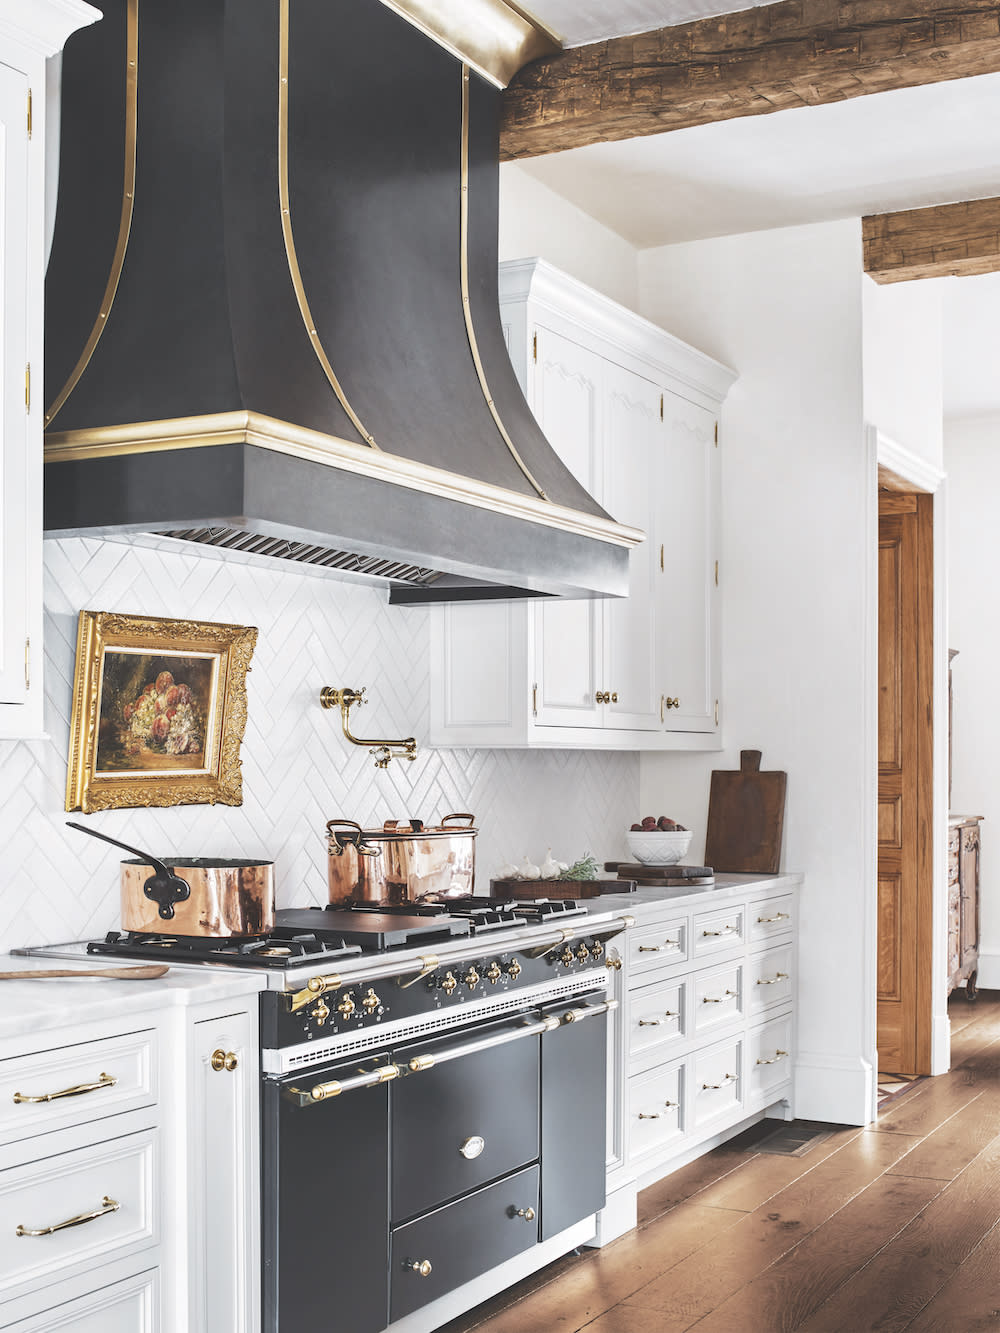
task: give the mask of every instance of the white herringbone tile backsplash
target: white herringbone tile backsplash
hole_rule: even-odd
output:
[[[94,937],[119,926],[118,852],[64,827],[65,818],[88,818],[95,828],[157,854],[263,857],[275,860],[278,906],[301,906],[326,901],[324,822],[337,815],[370,824],[413,815],[429,821],[452,811],[472,811],[479,827],[476,882],[487,892],[489,875],[505,861],[544,857],[547,848],[566,861],[590,851],[601,860],[625,855],[623,832],[637,815],[638,755],[587,751],[431,750],[422,743],[428,723],[429,617],[424,608],[390,608],[380,591],[283,569],[229,564],[215,558],[88,539],[46,542],[46,742],[0,742],[0,838],[5,870],[0,886],[0,952],[16,946]],[[190,806],[173,809],[107,811],[91,817],[65,815],[64,800],[77,615],[81,608],[255,625],[260,631],[248,684],[249,720],[242,750],[245,801],[241,808]],[[351,721],[359,735],[416,736],[419,758],[377,771],[368,752],[349,746],[341,734],[339,713],[320,709],[318,695],[325,684],[368,689],[368,705]]]

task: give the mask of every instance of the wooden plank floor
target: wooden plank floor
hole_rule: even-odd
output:
[[[442,1333],[669,1333],[693,1328],[707,1333],[898,1333],[970,1333],[974,1330],[1000,1330],[1000,992],[983,992],[973,1005],[959,992],[951,1002],[952,1068],[948,1074],[916,1084],[866,1129],[842,1128],[799,1159],[755,1152],[759,1127],[683,1168],[641,1194],[639,1227],[608,1246],[566,1257],[442,1329]]]

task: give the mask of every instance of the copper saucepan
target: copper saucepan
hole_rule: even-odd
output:
[[[387,905],[409,902],[440,901],[471,894],[474,888],[475,840],[477,834],[472,813],[456,813],[445,816],[437,826],[427,826],[420,820],[388,821],[379,829],[365,829],[353,820],[335,819],[327,822],[329,901],[336,904],[361,903]]]
[[[141,933],[219,938],[233,936],[253,936],[267,933],[274,925],[273,862],[230,858],[157,858],[85,826],[67,820],[67,825],[129,852],[136,858],[121,862],[121,925],[124,930]]]

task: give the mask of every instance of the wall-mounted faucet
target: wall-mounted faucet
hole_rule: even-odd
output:
[[[416,741],[412,737],[401,740],[365,739],[352,734],[349,724],[349,713],[352,706],[365,704],[366,687],[356,690],[347,687],[337,688],[326,686],[321,690],[320,699],[321,707],[328,709],[340,705],[343,731],[347,740],[355,745],[367,748],[373,753],[376,768],[385,769],[393,757],[415,760],[417,751]]]

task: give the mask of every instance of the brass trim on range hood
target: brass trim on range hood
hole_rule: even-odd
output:
[[[413,0],[380,0],[388,7],[500,88],[505,88],[517,72],[530,61],[559,52],[563,44],[556,34],[518,5],[504,0]]]
[[[49,432],[45,438],[45,463],[63,463],[174,450],[243,443],[428,494],[630,549],[646,539],[640,529],[470,478],[249,411],[236,411],[203,416],[65,432]]]

